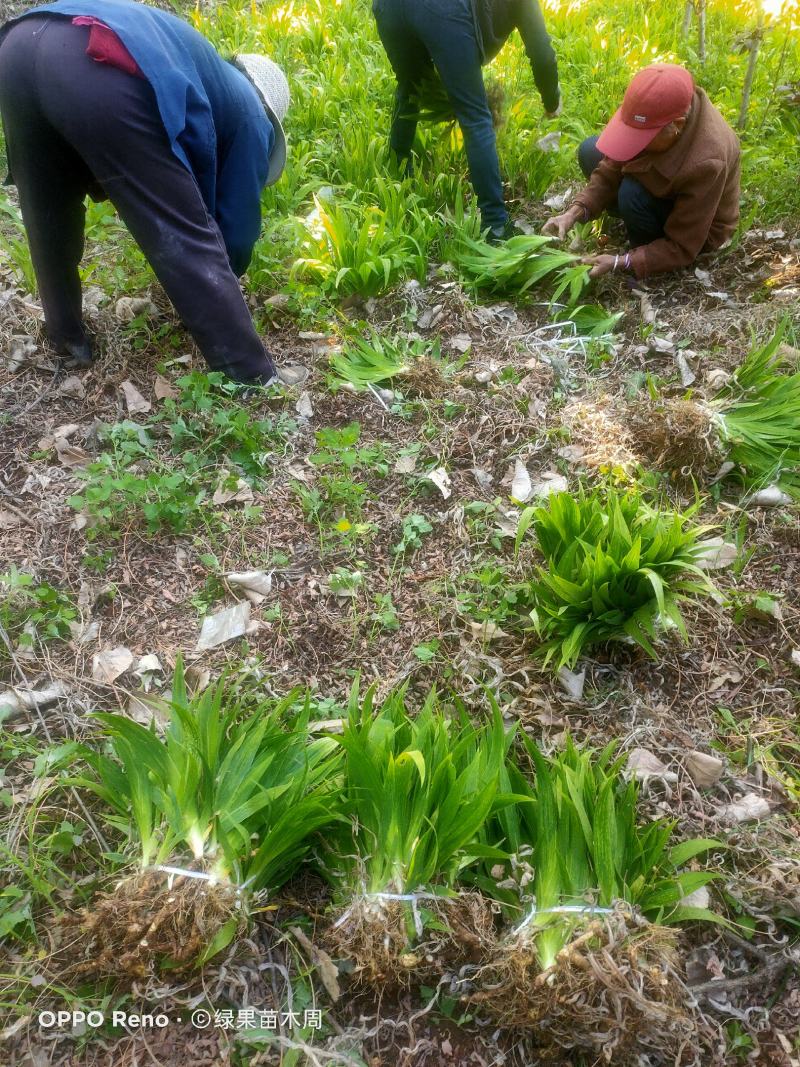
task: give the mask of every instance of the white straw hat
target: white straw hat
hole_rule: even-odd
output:
[[[287,153],[286,139],[282,123],[290,102],[290,90],[285,74],[279,66],[266,56],[258,54],[240,54],[234,58],[234,65],[246,75],[260,96],[274,129],[275,139],[269,162],[269,167],[266,185],[272,185],[278,180],[285,166]]]

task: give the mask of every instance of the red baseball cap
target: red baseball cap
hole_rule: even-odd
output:
[[[687,114],[694,94],[694,81],[691,74],[682,67],[670,64],[659,64],[648,67],[636,74],[626,90],[622,104],[596,141],[598,150],[614,161],[627,162],[643,151],[662,129],[671,122]]]

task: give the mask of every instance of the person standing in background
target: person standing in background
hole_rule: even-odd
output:
[[[489,230],[489,239],[501,240],[510,234],[509,216],[504,201],[493,123],[480,67],[493,59],[516,28],[520,33],[547,116],[559,114],[561,106],[557,62],[537,0],[373,0],[373,10],[379,34],[397,80],[397,86],[389,145],[401,162],[409,159],[416,133],[417,94],[435,69],[447,93],[463,135],[472,185],[480,208],[483,227]]]

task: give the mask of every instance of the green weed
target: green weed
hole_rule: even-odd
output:
[[[46,582],[37,583],[32,575],[18,570],[13,565],[10,571],[0,576],[0,626],[11,643],[22,649],[32,649],[39,642],[68,639],[71,635],[71,625],[78,617],[77,609],[70,597]],[[7,658],[8,650],[4,641],[0,640],[0,662]]]

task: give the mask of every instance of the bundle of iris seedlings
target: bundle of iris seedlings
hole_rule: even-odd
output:
[[[198,965],[222,950],[247,924],[251,902],[263,891],[274,892],[290,878],[309,850],[316,830],[341,818],[336,778],[342,760],[333,739],[310,737],[308,707],[294,712],[298,694],[245,706],[234,696],[225,680],[193,697],[188,693],[180,660],[177,664],[165,729],[146,727],[122,715],[98,714],[106,751],[87,746],[80,752],[89,770],[71,781],[94,794],[103,803],[102,816],[120,840],[117,858],[135,869],[68,921],[78,931],[81,950],[71,949],[73,973],[145,978],[165,964],[173,971]]]
[[[613,1062],[643,1062],[636,1058],[658,1049],[675,1052],[696,1040],[696,1022],[681,974],[672,927],[683,921],[716,921],[718,917],[707,909],[689,904],[690,895],[718,877],[708,870],[682,871],[684,865],[720,844],[711,838],[671,844],[676,824],[663,819],[642,823],[637,782],[625,778],[625,759],[615,755],[613,743],[601,752],[577,749],[569,739],[563,751],[547,757],[523,734],[519,759],[508,759],[501,789],[516,799],[490,819],[482,839],[486,847],[506,849],[509,858],[499,865],[486,863],[475,884],[501,902],[507,924],[479,967],[463,969],[454,987],[504,1025],[531,1030],[542,1049],[552,1053],[568,1050],[613,1056]]]
[[[692,397],[666,398],[653,395],[631,409],[630,424],[638,449],[652,462],[688,479],[710,478],[719,470],[751,492],[773,490],[770,503],[786,502],[785,498],[800,498],[800,372],[795,357],[782,343],[788,326],[785,321],[766,343],[754,346],[726,385],[708,403]]]
[[[329,951],[354,962],[359,977],[394,985],[442,968],[465,953],[477,953],[494,926],[490,906],[480,895],[458,889],[460,871],[475,862],[479,834],[490,813],[503,803],[499,789],[508,739],[498,707],[490,703],[488,724],[477,727],[457,701],[446,705],[433,690],[416,716],[408,714],[406,687],[392,693],[379,708],[373,708],[374,690],[368,691],[361,701],[354,686],[345,727],[339,742],[344,754],[343,805],[350,822],[328,836],[329,844],[324,866],[333,885],[336,904],[327,939]]]

